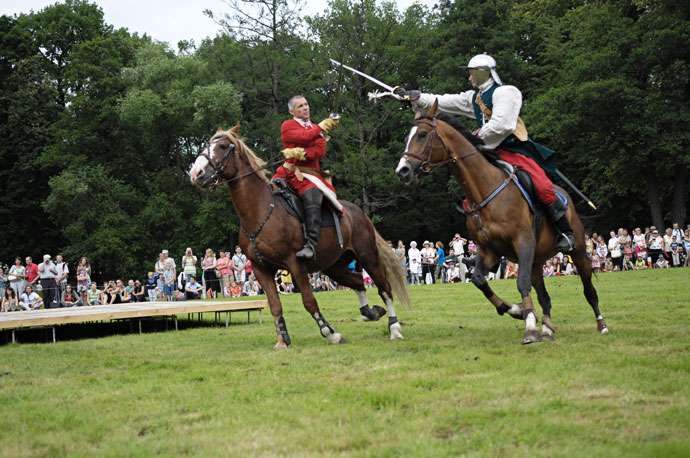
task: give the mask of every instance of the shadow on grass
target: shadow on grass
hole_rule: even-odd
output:
[[[15,329],[15,343],[53,343],[53,327],[56,341],[75,341],[130,334],[175,331],[176,327],[174,316],[149,317],[103,321],[63,324],[45,327]],[[226,327],[226,317],[224,312],[216,314],[212,313],[177,315],[177,329],[180,331],[188,329],[199,328]],[[231,315],[227,322],[228,325],[237,326],[259,324],[258,318],[252,317],[248,324],[247,319],[238,318]],[[0,335],[0,347],[12,343],[12,330],[1,330]],[[235,312],[240,318],[247,312]]]

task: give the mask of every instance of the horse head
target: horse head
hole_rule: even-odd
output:
[[[425,113],[416,113],[412,128],[408,136],[405,150],[402,154],[398,165],[395,171],[401,181],[405,184],[415,183],[419,177],[427,174],[437,166],[448,162],[449,152],[443,140],[437,133],[438,100],[436,100],[430,109]]]
[[[237,172],[238,168],[236,156],[233,161],[233,151],[237,155],[236,147],[238,143],[238,135],[240,124],[238,121],[237,125],[230,130],[226,131],[219,127],[217,131],[209,141],[205,148],[198,155],[189,173],[192,184],[202,187],[217,186],[224,179],[231,179]]]

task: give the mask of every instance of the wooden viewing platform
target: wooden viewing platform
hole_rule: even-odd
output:
[[[15,330],[40,327],[53,328],[53,342],[56,342],[54,325],[110,320],[139,319],[139,332],[141,333],[141,318],[173,316],[175,321],[175,329],[177,329],[177,315],[182,314],[206,313],[210,312],[221,313],[226,312],[226,326],[229,326],[230,312],[247,312],[249,321],[249,313],[254,310],[258,310],[260,325],[262,321],[261,310],[267,306],[267,300],[225,301],[199,301],[157,302],[144,302],[124,304],[89,306],[0,313],[0,330],[11,330],[13,344],[15,340]]]

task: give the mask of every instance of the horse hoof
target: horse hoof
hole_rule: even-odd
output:
[[[601,329],[600,333],[603,334],[608,334],[609,332],[608,328],[604,327],[606,328]]]
[[[277,351],[281,350],[285,350],[289,347],[283,342],[278,342],[273,348],[273,350]]]
[[[606,324],[604,320],[602,319],[598,319],[597,322],[597,327],[598,331],[602,334],[606,334],[609,332]]]
[[[327,338],[329,344],[334,345],[343,344],[347,343],[347,342],[343,336],[339,333],[330,334]]]
[[[399,323],[399,322],[390,326],[390,340],[402,340],[403,336],[401,332],[401,327]]]
[[[540,342],[542,341],[542,337],[541,336],[537,330],[528,330],[530,331],[525,331],[525,334],[523,339],[522,342],[523,345]]]
[[[554,339],[553,335],[547,334],[543,334],[541,337],[541,341],[545,341],[552,342],[554,341]]]
[[[377,316],[376,321],[377,321],[386,314],[386,309],[378,305],[376,305],[372,307],[372,309],[375,313]]]

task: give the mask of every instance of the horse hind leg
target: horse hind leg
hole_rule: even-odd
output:
[[[542,273],[541,265],[534,265],[532,268],[532,272],[531,276],[532,284],[537,293],[538,300],[543,312],[542,321],[542,340],[553,341],[554,337],[555,329],[551,320],[551,299],[545,287],[544,280]]]
[[[354,272],[349,271],[346,264],[338,262],[333,266],[323,271],[327,275],[342,285],[350,288],[356,292],[360,306],[359,310],[363,321],[367,322],[372,321],[377,321],[386,314],[386,310],[382,307],[378,306],[370,307],[368,301],[366,290],[363,280],[362,275]]]
[[[587,256],[583,244],[578,244],[575,250],[572,254],[573,262],[576,266],[584,289],[584,294],[594,313],[597,323],[597,329],[599,333],[606,334],[609,332],[605,321],[600,311],[598,301],[598,294],[592,283],[592,273],[591,262]]]

